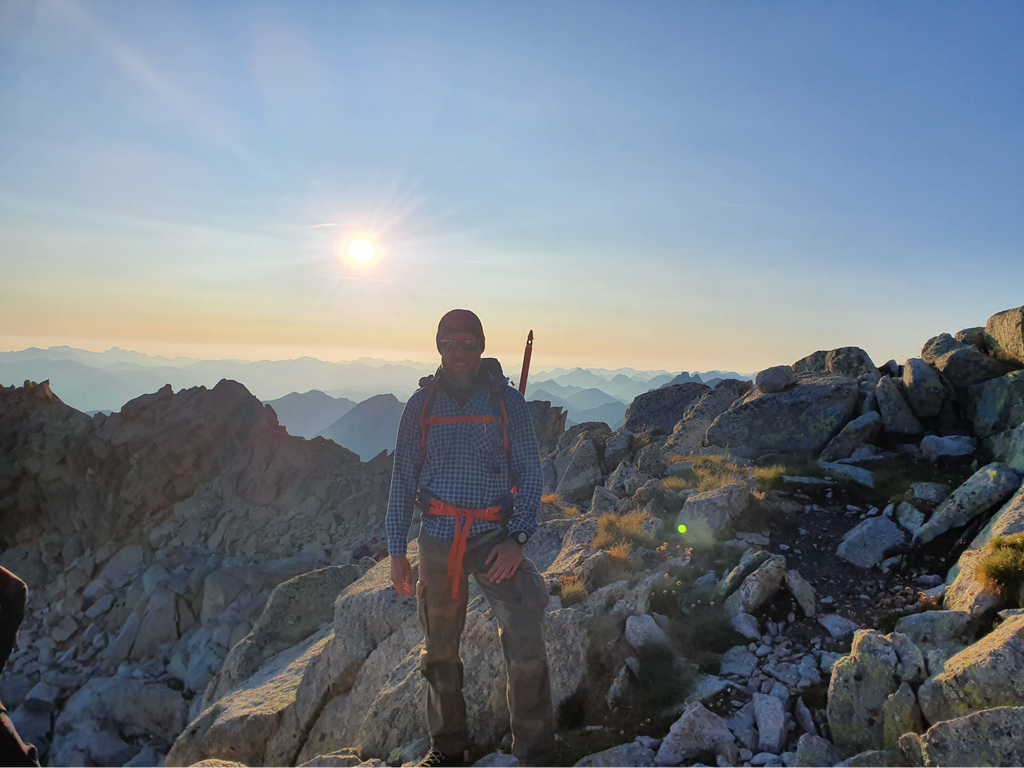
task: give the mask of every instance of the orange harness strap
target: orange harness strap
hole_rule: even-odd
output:
[[[451,546],[446,579],[452,580],[452,599],[458,598],[463,562],[469,533],[473,523],[477,520],[498,523],[502,522],[502,507],[498,506],[482,509],[465,509],[446,504],[436,499],[432,498],[429,503],[429,514],[441,516],[453,516],[455,520],[456,534]]]

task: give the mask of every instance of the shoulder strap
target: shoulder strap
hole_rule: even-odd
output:
[[[432,416],[436,397],[437,383],[437,376],[429,378],[423,387],[427,390],[425,395],[423,408],[420,417],[420,426],[421,448],[424,461],[426,460],[426,450],[427,438],[430,426],[428,417]]]
[[[507,385],[503,382],[499,384],[491,383],[489,387],[492,409],[495,416],[495,423],[507,461],[509,482],[515,484],[512,471],[512,455],[509,434],[509,423],[507,409],[504,400],[504,391]]]

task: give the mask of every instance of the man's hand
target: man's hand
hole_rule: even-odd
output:
[[[485,564],[490,564],[494,561],[488,573],[488,579],[493,583],[499,583],[514,576],[522,562],[524,548],[510,538],[492,548]]]
[[[414,587],[412,576],[412,570],[408,559],[404,556],[390,556],[390,570],[392,583],[397,594],[402,595],[409,596],[413,595]]]

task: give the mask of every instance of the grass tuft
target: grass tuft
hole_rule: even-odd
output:
[[[566,506],[562,508],[562,513],[565,518],[570,519],[575,518],[580,512],[580,508],[573,506]]]
[[[1024,584],[1024,532],[1007,536],[996,537],[985,546],[986,552],[978,566],[981,577],[1000,590],[1006,596],[1012,598],[1016,597]]]
[[[691,489],[692,487],[692,481],[679,477],[667,477],[662,481],[666,490],[678,493],[679,491]]]
[[[781,483],[781,479],[786,473],[786,467],[780,464],[770,466],[755,468],[750,475],[760,484],[773,487]]]
[[[584,587],[575,576],[560,576],[559,583],[561,603],[563,607],[567,607],[579,603],[585,602],[588,596]]]
[[[614,513],[605,513],[598,520],[598,531],[591,543],[592,547],[596,549],[610,549],[619,544],[624,543],[630,546],[636,546],[654,549],[657,542],[647,533],[643,530],[643,526],[652,519],[650,514],[645,511],[634,511],[621,516]]]
[[[563,500],[562,494],[557,493],[543,494],[540,501],[544,504],[554,504],[559,502]]]

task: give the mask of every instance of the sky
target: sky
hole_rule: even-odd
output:
[[[840,346],[863,346],[877,363],[917,355],[926,338],[980,324],[997,311],[1024,304],[1024,4],[1013,2],[632,2],[217,2],[139,3],[9,0],[0,4],[0,351],[64,344],[99,351],[114,345],[151,354],[207,358],[348,360],[363,356],[431,361],[437,319],[453,306],[474,309],[484,322],[488,353],[514,361],[533,328],[536,365],[753,371]],[[369,239],[376,256],[363,266],[346,255],[352,239]]]

